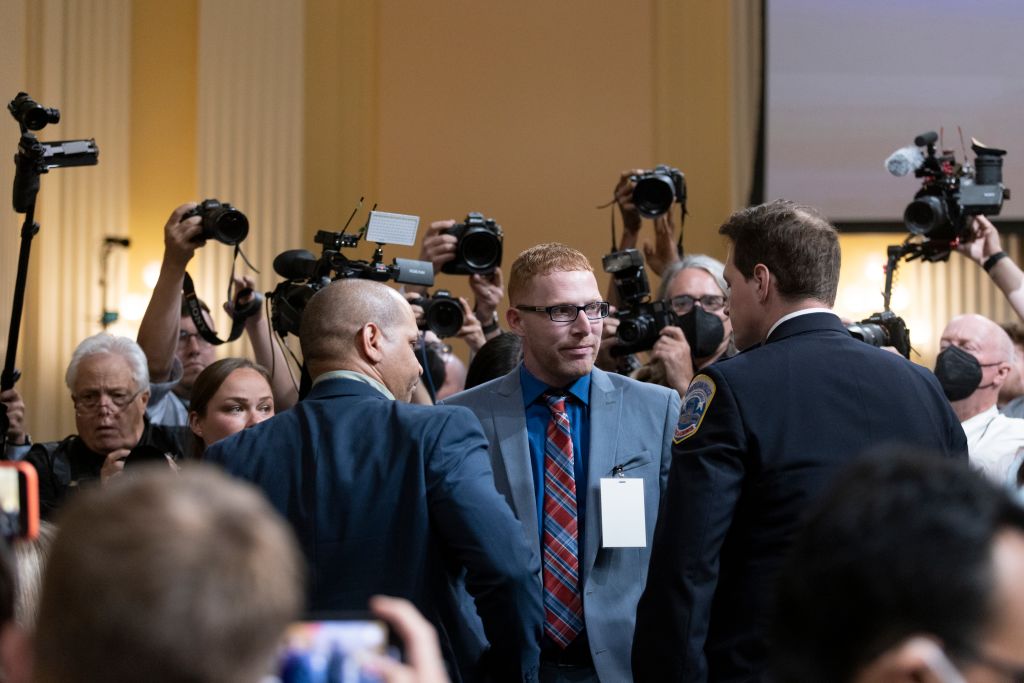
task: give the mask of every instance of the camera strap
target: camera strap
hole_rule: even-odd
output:
[[[186,270],[183,283],[183,293],[184,301],[190,316],[199,334],[204,340],[213,345],[218,345],[234,341],[239,338],[244,330],[245,321],[253,315],[259,312],[264,297],[260,294],[253,292],[252,288],[242,288],[237,291],[232,299],[231,292],[234,281],[235,264],[239,254],[252,270],[255,270],[236,244],[229,283],[227,299],[232,302],[231,307],[232,326],[228,338],[224,340],[220,339],[210,328],[203,315],[202,306],[196,294],[193,280]],[[242,300],[250,297],[249,301],[243,304]]]

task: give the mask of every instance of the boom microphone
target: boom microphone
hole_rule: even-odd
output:
[[[292,249],[279,254],[273,261],[273,268],[278,275],[289,280],[301,280],[310,278],[314,275],[318,261],[317,257],[309,251],[304,249]]]
[[[885,164],[886,169],[894,176],[904,176],[920,168],[924,161],[925,157],[918,147],[907,146],[899,149],[894,152],[886,159]],[[919,140],[925,136],[919,136]]]

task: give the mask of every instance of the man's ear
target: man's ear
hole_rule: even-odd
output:
[[[146,389],[140,396],[142,400],[143,405],[144,409],[148,404],[151,394],[150,390]]]
[[[766,265],[759,263],[754,266],[752,278],[757,286],[756,292],[758,301],[762,303],[766,301],[774,284],[773,276]]]
[[[522,312],[512,306],[506,310],[506,321],[510,330],[522,337],[524,333],[522,329]]]
[[[369,322],[357,331],[357,342],[363,354],[371,363],[376,364],[382,361],[384,356],[383,348],[384,336],[382,329],[375,323]]]
[[[949,660],[938,641],[932,637],[918,634],[909,636],[886,651],[863,667],[854,678],[854,683],[965,683],[963,676]]]
[[[1012,368],[1009,362],[1004,361],[998,366],[996,374],[993,379],[993,383],[995,387],[1000,387],[1005,383],[1011,372]]]

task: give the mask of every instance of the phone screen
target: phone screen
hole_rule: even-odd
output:
[[[289,626],[283,638],[278,660],[276,681],[286,683],[375,683],[381,679],[364,670],[363,665],[369,655],[388,656],[398,659],[401,654],[390,643],[388,626],[383,622],[365,615],[355,617],[334,617],[296,622]]]
[[[2,462],[0,466],[0,536],[7,539],[22,538],[35,538],[38,533],[38,500],[37,479],[35,471],[31,465],[21,462]]]

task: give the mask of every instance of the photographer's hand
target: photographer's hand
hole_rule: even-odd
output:
[[[151,382],[163,382],[169,379],[177,347],[180,324],[183,280],[187,265],[202,242],[193,241],[201,234],[201,217],[184,218],[185,214],[195,208],[196,203],[186,203],[176,208],[166,222],[164,230],[164,240],[165,248],[159,276],[149,303],[140,325],[137,340],[147,356]]]
[[[118,449],[108,454],[105,459],[100,472],[100,479],[101,485],[106,485],[113,478],[119,476],[123,473],[125,462],[130,453],[130,449]]]
[[[253,351],[255,361],[271,373],[271,385],[276,411],[280,412],[294,406],[298,399],[298,388],[290,366],[279,344],[275,343],[262,304],[254,313],[245,319],[245,331]],[[247,288],[253,290],[252,294],[239,301],[243,306],[251,301],[257,295],[256,284],[252,277],[236,275],[233,280],[233,293]],[[234,303],[229,301],[224,303],[224,310],[231,316],[234,311]]]
[[[410,602],[404,599],[384,596],[375,596],[370,599],[370,609],[375,615],[389,623],[399,637],[404,647],[407,664],[380,657],[369,663],[367,667],[381,676],[388,683],[448,683],[449,679],[443,661],[436,632],[432,626],[416,609]]]
[[[27,441],[27,433],[24,426],[25,405],[18,391],[13,388],[0,393],[0,401],[6,408],[6,412],[9,424],[7,434],[7,444],[17,446],[25,445]]]
[[[958,251],[977,263],[981,266],[991,256],[1002,251],[1000,236],[994,225],[984,216],[979,215],[974,218],[971,227],[973,236],[970,241],[961,243],[956,247]]]
[[[614,191],[615,200],[619,207],[623,223],[623,234],[619,249],[635,248],[637,241],[637,236],[642,224],[642,218],[632,200],[633,191],[635,187],[632,176],[643,174],[644,169],[633,169],[622,172]]]
[[[642,246],[646,264],[650,267],[660,276],[673,263],[680,260],[680,255],[677,247],[675,222],[671,210],[654,219],[655,237],[655,243],[654,247],[646,243]]]
[[[474,314],[465,298],[459,297],[459,301],[463,309],[464,323],[458,332],[457,337],[465,342],[469,348],[471,355],[475,355],[488,339],[483,332],[481,322]]]
[[[687,389],[695,374],[690,347],[681,329],[675,326],[666,326],[661,330],[659,338],[652,349],[651,358],[661,362],[665,370],[667,385],[676,390],[681,396],[685,395]]]
[[[455,225],[457,221],[453,220],[433,221],[424,234],[420,250],[419,260],[432,262],[435,276],[439,274],[443,265],[456,257],[457,238],[453,235],[443,234],[442,231]],[[405,285],[405,290],[426,295],[427,287],[415,285]]]
[[[500,267],[497,267],[490,275],[474,274],[470,276],[470,284],[475,296],[473,311],[478,320],[483,324],[490,324],[497,321],[497,309],[504,297],[504,287],[503,274]],[[488,339],[501,334],[500,326],[485,334]]]
[[[1003,293],[1019,318],[1024,321],[1024,273],[1010,257],[1003,257],[994,262],[988,270],[988,274],[996,285]],[[973,240],[956,248],[980,265],[984,265],[989,258],[1003,251],[997,228],[984,216],[977,216],[972,224],[975,236]]]

